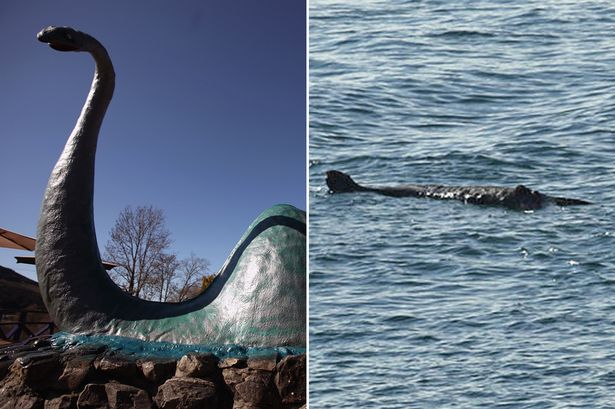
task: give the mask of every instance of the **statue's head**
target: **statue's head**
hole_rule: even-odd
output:
[[[344,173],[335,170],[331,170],[326,172],[326,182],[331,192],[338,193],[351,192],[364,190],[348,175]]]
[[[88,45],[91,44],[92,39],[93,38],[86,34],[68,27],[59,27],[49,26],[40,31],[37,35],[37,39],[42,42],[47,43],[52,48],[59,51],[88,51]]]

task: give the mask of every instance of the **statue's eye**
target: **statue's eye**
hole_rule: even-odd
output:
[[[70,33],[67,33],[66,36],[68,40],[72,41],[73,39]]]

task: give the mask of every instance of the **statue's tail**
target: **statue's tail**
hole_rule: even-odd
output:
[[[557,197],[553,197],[552,199],[555,204],[559,206],[583,205],[590,205],[593,203],[578,199],[565,198]]]
[[[334,170],[326,172],[326,182],[329,189],[331,193],[343,193],[363,191],[369,191],[370,189],[363,187],[358,184],[348,175],[342,172]]]

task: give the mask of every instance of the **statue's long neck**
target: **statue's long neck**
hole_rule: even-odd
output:
[[[115,75],[111,61],[105,49],[98,44],[91,53],[96,63],[96,68],[91,88],[78,120],[50,177],[46,190],[38,226],[36,252],[37,272],[44,299],[49,306],[48,300],[63,294],[49,294],[53,291],[51,283],[69,280],[78,286],[110,286],[110,281],[101,266],[94,225],[93,207],[95,160],[96,147],[99,132],[104,116],[113,94],[115,83]],[[64,297],[70,297],[71,290],[65,286],[59,286],[67,291]],[[85,274],[91,270],[103,272],[101,274]]]
[[[96,65],[95,72],[90,91],[76,124],[55,167],[50,179],[50,187],[54,180],[63,185],[59,192],[62,196],[63,203],[55,203],[69,209],[70,219],[65,220],[68,228],[75,227],[75,224],[90,224],[91,232],[94,233],[93,208],[95,160],[98,136],[105,114],[113,95],[115,84],[115,75],[112,63],[107,52],[102,46],[97,44],[91,54],[94,58]],[[99,253],[96,243],[88,243],[95,247],[95,252]],[[95,233],[87,236],[95,241]]]
[[[96,68],[90,91],[76,124],[69,138],[56,168],[69,171],[63,177],[70,178],[78,178],[80,182],[89,182],[85,185],[80,184],[79,191],[85,200],[93,201],[94,170],[95,155],[99,131],[104,117],[114,91],[115,83],[115,73],[110,59],[105,49],[100,45],[91,53],[96,63]],[[70,194],[79,193],[74,191]],[[61,163],[66,161],[70,163]]]
[[[96,150],[96,143],[98,139],[98,134],[115,88],[115,73],[108,53],[102,46],[98,46],[91,53],[96,63],[96,69],[88,97],[82,109],[74,129],[69,138],[63,153],[61,157],[81,157],[81,150],[85,150],[91,158],[87,158],[93,162]],[[92,165],[91,170],[92,177],[94,173],[94,168]],[[86,169],[79,169],[83,172]]]
[[[72,331],[90,331],[96,328],[101,329],[110,324],[110,317],[141,317],[145,319],[154,319],[183,314],[200,309],[218,295],[208,290],[193,300],[182,303],[160,303],[138,299],[121,290],[110,278],[102,266],[95,233],[93,204],[95,156],[98,135],[105,113],[113,94],[115,77],[110,58],[101,45],[92,54],[96,62],[96,70],[90,92],[78,120],[52,173],[46,190],[38,226],[36,249],[36,269],[42,297],[52,318],[61,329]]]

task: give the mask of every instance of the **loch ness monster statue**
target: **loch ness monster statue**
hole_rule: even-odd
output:
[[[193,299],[178,303],[153,302],[137,298],[121,290],[110,278],[102,267],[95,232],[93,209],[95,155],[99,130],[114,91],[115,77],[113,66],[105,48],[92,36],[68,27],[47,27],[37,34],[38,39],[58,51],[79,51],[91,53],[95,61],[95,74],[89,94],[74,128],[59,159],[52,172],[45,193],[38,227],[36,251],[36,269],[42,296],[51,317],[60,329],[73,333],[120,335],[153,341],[164,341],[188,344],[235,345],[262,347],[290,346],[305,347],[306,339],[306,235],[305,212],[288,205],[276,205],[265,211],[253,222],[232,251],[216,278],[204,292]]]

